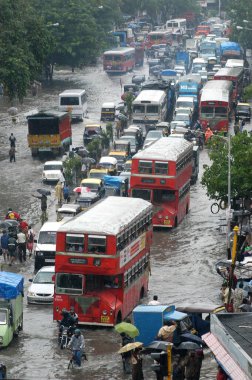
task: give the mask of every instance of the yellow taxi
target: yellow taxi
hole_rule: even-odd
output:
[[[132,161],[133,160],[127,160],[124,167],[124,171],[129,172],[131,171]]]
[[[105,192],[104,183],[103,179],[95,178],[86,178],[81,181],[80,186],[88,189],[88,191],[90,191],[96,194],[101,198],[104,196]]]
[[[101,179],[105,178],[103,177],[110,174],[109,169],[103,168],[102,167],[100,168],[91,169],[88,176],[90,178]]]

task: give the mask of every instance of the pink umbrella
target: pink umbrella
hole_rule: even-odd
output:
[[[82,187],[77,187],[73,189],[73,192],[77,193],[81,193],[82,189]]]

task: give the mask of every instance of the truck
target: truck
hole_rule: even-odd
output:
[[[226,41],[228,42],[222,42],[220,45],[220,61],[223,65],[229,59],[243,59],[243,52],[241,47],[239,43],[230,41]]]
[[[186,72],[188,72],[190,67],[190,55],[188,51],[180,51],[176,53],[175,62],[176,60],[176,65],[184,65]]]
[[[43,111],[27,116],[28,126],[28,136],[27,136],[29,148],[31,149],[31,153],[33,157],[38,155],[41,152],[51,152],[55,155],[61,154],[65,151],[69,150],[69,147],[72,143],[71,115],[69,112],[61,112],[53,110],[52,111]]]
[[[0,347],[2,348],[8,346],[12,340],[14,336],[18,335],[23,328],[23,309],[24,283],[24,279],[21,275],[14,273],[1,271],[0,274]]]

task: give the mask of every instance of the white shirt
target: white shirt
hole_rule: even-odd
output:
[[[148,305],[153,305],[153,306],[162,304],[157,300],[153,300],[149,302]]]
[[[24,233],[22,232],[21,232],[17,234],[17,242],[21,244],[24,243],[26,243],[26,237]]]

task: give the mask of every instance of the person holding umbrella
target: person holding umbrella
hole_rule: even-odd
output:
[[[47,196],[52,194],[50,192],[50,191],[42,189],[37,189],[37,192],[41,194],[40,196],[32,195],[34,197],[41,200],[41,212],[42,210],[41,219],[42,225],[48,220],[47,213]]]
[[[139,342],[132,342],[134,343],[129,343],[127,344],[118,351],[119,354],[122,354],[128,352],[131,354],[132,374],[132,380],[142,380],[144,379],[143,375],[142,366],[142,359],[140,354],[143,343]]]

